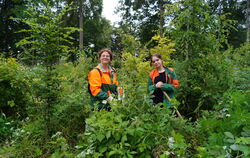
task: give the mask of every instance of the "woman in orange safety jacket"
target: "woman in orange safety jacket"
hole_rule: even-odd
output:
[[[162,103],[165,105],[171,105],[169,101],[163,93],[164,92],[166,92],[169,97],[172,98],[174,97],[174,92],[176,88],[178,88],[179,83],[178,82],[176,75],[172,68],[168,68],[163,66],[163,61],[160,54],[155,54],[151,56],[151,66],[152,64],[155,68],[152,72],[151,70],[148,80],[148,91],[153,92],[153,103],[155,104]]]
[[[98,106],[98,108],[108,108],[110,107],[109,103],[113,100],[113,97],[119,95],[117,94],[121,92],[121,90],[118,86],[118,82],[116,77],[116,73],[114,69],[110,66],[110,62],[111,62],[113,57],[112,54],[111,50],[105,48],[105,49],[100,50],[98,55],[100,62],[97,66],[90,71],[88,75],[89,85],[89,90],[91,94],[91,103],[93,106],[96,102]]]

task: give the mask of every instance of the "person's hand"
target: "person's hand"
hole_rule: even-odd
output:
[[[110,103],[113,99],[114,98],[110,95],[106,100]]]
[[[161,82],[159,82],[155,85],[157,89],[158,88],[162,88],[164,86],[163,82],[159,81]]]

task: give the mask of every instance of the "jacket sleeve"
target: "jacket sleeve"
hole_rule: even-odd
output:
[[[148,78],[148,81],[147,90],[150,92],[155,90],[156,88],[154,84],[153,85],[152,80],[149,76]]]
[[[164,86],[160,89],[167,92],[171,91],[175,91],[173,90],[175,89],[173,85],[171,84],[164,83]]]
[[[88,74],[88,78],[90,87],[91,94],[101,100],[104,100],[108,98],[110,96],[107,93],[101,90],[102,83],[100,74],[99,74],[98,70],[94,69]]]
[[[167,92],[174,91],[176,87],[177,89],[178,87],[178,83],[179,85],[175,72],[173,71],[171,72],[173,83],[171,84],[164,83],[164,86],[160,89]]]

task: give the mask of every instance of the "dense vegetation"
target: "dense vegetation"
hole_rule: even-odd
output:
[[[120,0],[119,12],[123,12],[123,20],[115,27],[110,25],[105,18],[101,17],[102,1],[98,0],[88,1],[83,0],[73,1],[53,0],[26,1],[0,0],[1,25],[0,66],[0,157],[121,157],[171,157],[250,157],[250,62],[250,46],[246,39],[246,1],[205,1],[201,0],[169,1],[134,1]],[[87,88],[87,74],[98,62],[96,55],[97,51],[105,46],[113,50],[116,59],[111,64],[116,68],[120,85],[124,91],[124,97],[120,100],[114,100],[111,105],[112,111],[98,110],[93,110],[89,104],[89,96]],[[179,110],[184,119],[179,118],[169,107],[152,106],[151,94],[147,92],[147,81],[150,70],[149,56],[157,52],[162,55],[166,65],[174,68],[179,80],[180,85],[172,102]],[[78,26],[78,14],[83,19],[83,27]],[[83,36],[79,34],[82,30]]]

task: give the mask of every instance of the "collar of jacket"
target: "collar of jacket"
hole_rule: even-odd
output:
[[[106,71],[103,67],[101,63],[100,64],[99,63],[97,67],[99,67],[100,68],[102,72],[107,72],[112,71],[112,68],[109,64],[108,69],[108,71]]]
[[[158,76],[159,76],[159,73],[157,69],[153,69],[155,70],[151,71],[150,75],[150,79],[151,78],[153,83],[154,83],[154,79]],[[168,70],[169,72],[168,68],[164,67],[166,76],[166,83],[168,83],[168,78],[169,76],[168,77],[169,73]]]

